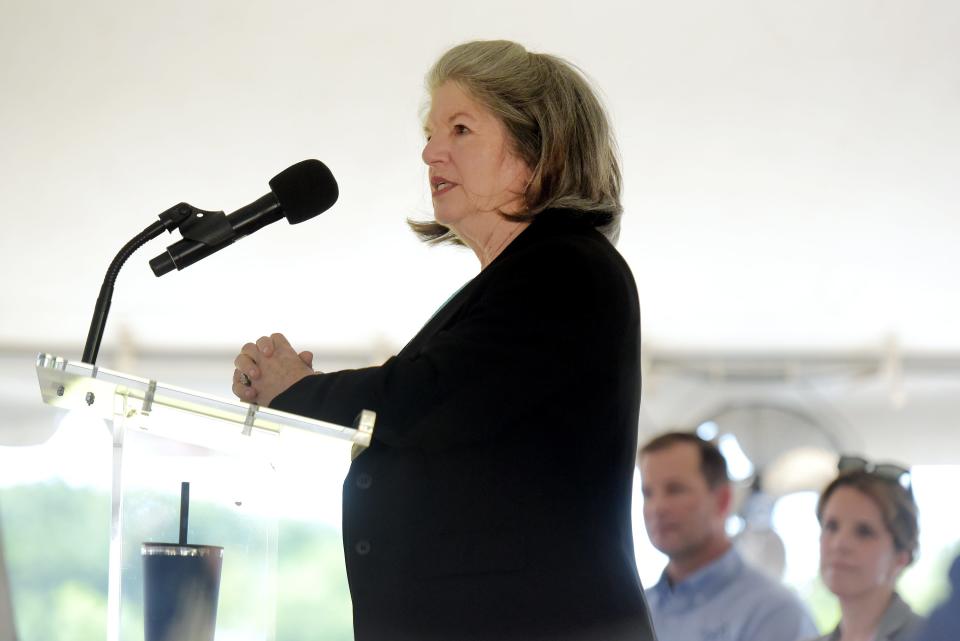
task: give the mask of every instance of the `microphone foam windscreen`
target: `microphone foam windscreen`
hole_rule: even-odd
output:
[[[325,164],[316,159],[308,159],[293,165],[280,173],[269,181],[270,190],[275,194],[289,223],[294,224],[307,220],[329,209],[338,199],[339,192],[336,180]]]

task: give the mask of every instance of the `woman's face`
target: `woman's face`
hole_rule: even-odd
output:
[[[428,167],[435,220],[457,231],[464,223],[475,224],[484,215],[495,214],[490,220],[498,219],[497,211],[516,212],[522,209],[522,195],[531,174],[529,167],[513,153],[505,127],[491,112],[474,100],[454,82],[446,82],[434,91],[425,127],[427,141],[421,156]]]
[[[879,506],[867,495],[850,486],[839,486],[831,495],[823,511],[820,545],[820,569],[824,584],[839,597],[854,598],[878,590],[892,593],[897,576],[910,560],[906,551],[896,551],[892,535],[884,523]]]

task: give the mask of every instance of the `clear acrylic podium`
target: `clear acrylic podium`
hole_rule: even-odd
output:
[[[189,543],[224,546],[216,638],[234,641],[275,641],[278,543],[275,506],[277,469],[285,464],[285,453],[296,452],[300,460],[311,447],[329,447],[332,440],[342,443],[344,458],[370,444],[376,414],[363,410],[354,427],[346,427],[197,392],[41,353],[37,360],[37,373],[43,401],[71,411],[90,413],[106,421],[112,434],[111,515],[107,617],[108,641],[143,641],[141,543],[177,540],[180,482],[191,481],[191,497]]]

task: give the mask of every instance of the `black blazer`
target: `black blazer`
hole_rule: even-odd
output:
[[[628,265],[605,237],[573,212],[545,211],[476,277],[461,289],[396,356],[377,367],[309,376],[277,396],[271,407],[337,423],[351,424],[362,408],[377,411],[373,443],[354,460],[343,487],[343,537],[357,641],[414,640],[645,640],[654,639],[636,569],[631,528],[631,497],[640,393],[638,297]]]

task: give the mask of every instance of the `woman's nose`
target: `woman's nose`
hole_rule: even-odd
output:
[[[841,529],[830,536],[828,540],[828,547],[832,550],[845,550],[850,548],[851,542],[851,535],[846,531]]]
[[[430,165],[442,160],[443,156],[443,151],[441,142],[438,136],[434,136],[428,140],[423,149],[422,154],[422,159],[425,164]]]

